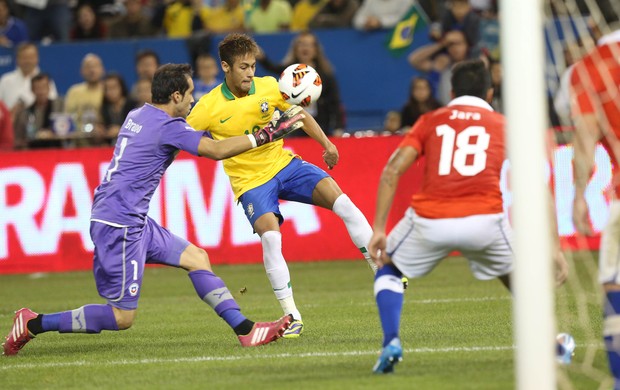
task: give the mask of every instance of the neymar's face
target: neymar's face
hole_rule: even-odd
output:
[[[255,73],[256,67],[256,59],[254,54],[245,54],[245,55],[233,58],[233,64],[231,65],[223,61],[222,64],[226,79],[226,84],[233,94],[238,97],[246,96],[250,90]]]

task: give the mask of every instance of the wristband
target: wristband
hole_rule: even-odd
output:
[[[257,144],[255,136],[252,134],[248,134],[247,136],[249,139],[252,145],[252,148],[256,148],[257,146]]]

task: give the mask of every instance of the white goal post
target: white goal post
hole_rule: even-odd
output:
[[[556,390],[554,291],[553,293],[548,192],[544,167],[547,160],[545,156],[545,136],[547,120],[544,73],[545,62],[543,0],[502,0],[499,7],[501,26],[500,37],[502,66],[504,74],[503,94],[507,125],[508,154],[511,164],[511,185],[514,202],[512,213],[515,258],[512,285],[514,298],[513,321],[516,348],[515,357],[515,373],[517,388],[521,390]]]

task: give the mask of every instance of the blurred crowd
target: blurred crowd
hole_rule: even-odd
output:
[[[414,6],[428,16],[430,44],[419,47],[404,58],[416,71],[414,78],[402,84],[403,105],[388,112],[382,127],[361,132],[356,135],[402,134],[423,114],[448,103],[450,99],[449,79],[451,66],[464,59],[479,57],[488,62],[495,87],[494,109],[501,111],[501,73],[498,44],[497,2],[493,0],[183,0],[0,0],[0,45],[15,49],[16,70],[3,74],[0,81],[0,149],[112,145],[127,112],[150,101],[150,81],[160,62],[155,51],[146,50],[137,54],[135,60],[136,84],[127,86],[121,75],[107,71],[101,57],[90,53],[81,60],[81,76],[83,81],[70,87],[64,97],[60,96],[53,80],[39,61],[37,44],[92,40],[113,40],[161,37],[198,39],[213,34],[243,31],[253,34],[297,31],[284,58],[279,61],[269,57],[269,53],[261,52],[258,59],[265,70],[275,77],[288,65],[299,62],[315,67],[323,79],[323,91],[320,100],[308,109],[329,136],[351,136],[346,126],[346,110],[340,98],[337,75],[314,31],[324,28],[351,28],[368,31],[393,29]],[[222,82],[219,61],[205,52],[192,53],[195,72],[196,100]]]

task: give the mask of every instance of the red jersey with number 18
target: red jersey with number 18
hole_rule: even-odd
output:
[[[505,121],[504,116],[493,111],[492,107],[482,99],[470,96],[462,96],[451,101],[448,105],[423,115],[412,127],[399,147],[409,146],[415,148],[420,156],[426,157],[424,177],[421,191],[412,196],[411,205],[418,215],[427,218],[459,218],[473,215],[502,213],[503,203],[499,184],[502,166],[505,159]]]

